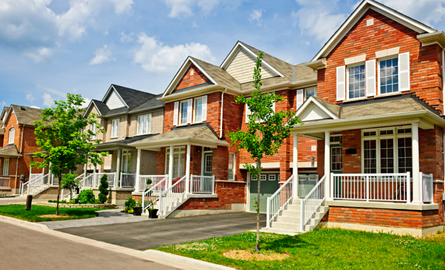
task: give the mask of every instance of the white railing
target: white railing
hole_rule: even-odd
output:
[[[160,194],[159,205],[159,213],[160,215],[164,215],[169,206],[173,204],[176,201],[182,196],[185,194],[186,190],[186,184],[185,182],[186,176],[183,176],[170,187],[166,190]]]
[[[410,172],[405,173],[375,174],[337,174],[331,173],[331,190],[330,188],[331,197],[335,200],[353,200],[376,201],[405,202],[409,203],[411,200],[412,187],[411,183]]]
[[[83,178],[79,184],[79,188],[84,187],[93,187],[95,174],[93,173],[89,174],[87,174],[87,175],[84,179]]]
[[[142,201],[142,205],[144,211],[145,210],[153,204],[154,205],[158,200],[159,202],[160,194],[163,192],[167,189],[168,181],[168,175],[163,175],[165,176],[143,176],[141,177],[145,179],[145,182],[148,178],[152,180],[152,183],[150,188],[146,190],[144,189]],[[151,203],[148,202],[151,201]]]
[[[140,175],[139,178],[139,190],[141,190],[144,192],[153,187],[157,187],[151,191],[155,193],[161,193],[165,191],[168,187],[169,181],[168,182],[169,176],[167,175]],[[151,179],[152,183],[150,185],[146,185],[147,179]],[[158,185],[161,181],[164,185]]]
[[[304,233],[304,227],[307,223],[317,211],[322,204],[325,200],[326,196],[325,195],[325,182],[326,176],[323,176],[319,182],[316,185],[308,194],[305,198],[300,201],[300,231]]]
[[[31,180],[21,185],[21,189],[20,194],[23,195],[26,193],[29,194],[34,195],[34,193],[41,189],[42,186],[45,185],[49,185],[50,183],[51,176],[49,173],[45,175],[40,174],[40,177],[35,177],[31,182]]]
[[[120,178],[120,187],[123,188],[134,188],[136,181],[135,183],[136,174],[130,173],[122,173],[121,171]]]
[[[36,178],[40,178],[42,175],[42,173],[32,173],[31,172],[29,181],[32,181],[36,179]]]
[[[114,173],[95,173],[95,175],[94,186],[96,187],[100,186],[100,182],[101,178],[103,175],[107,175],[107,181],[110,187],[112,188],[116,186],[116,180],[117,180],[116,176],[116,172]]]
[[[10,178],[8,177],[0,177],[0,187],[9,187]]]
[[[266,228],[270,228],[270,224],[275,218],[284,208],[290,201],[293,197],[293,183],[292,183],[294,176],[292,175],[271,197],[267,197],[267,207],[266,224]]]
[[[214,194],[215,184],[215,176],[209,176],[191,175],[190,184],[190,193],[195,194]]]
[[[421,171],[420,173],[421,187],[420,191],[421,198],[421,202],[426,203],[433,203],[434,201],[434,192],[433,183],[434,181],[433,174],[423,174]]]

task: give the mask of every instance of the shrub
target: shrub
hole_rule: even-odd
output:
[[[81,204],[94,204],[95,202],[95,197],[92,190],[88,189],[89,190],[82,190],[79,195],[78,198],[78,199]]]
[[[76,198],[77,199],[73,199],[68,202],[71,204],[77,204],[79,200]]]
[[[66,203],[66,200],[61,200],[60,203]]]
[[[125,203],[126,208],[128,209],[127,211],[129,214],[131,209],[131,212],[136,205],[136,201],[132,198],[130,197]]]
[[[105,203],[107,200],[108,190],[109,184],[108,186],[107,175],[105,174],[101,177],[99,189],[100,193],[98,196],[100,203]]]

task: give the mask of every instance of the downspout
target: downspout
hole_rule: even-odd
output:
[[[443,111],[442,115],[444,115],[445,113],[445,81],[445,49],[443,49],[442,52],[442,83],[443,101]],[[445,181],[445,178],[444,179]]]
[[[21,139],[20,152],[23,156],[23,144],[25,125],[22,125]],[[17,180],[18,170],[18,166],[19,158],[21,157],[17,157],[16,166],[15,181],[14,185],[14,189],[17,189]]]
[[[224,98],[224,94],[227,90],[227,88],[225,88],[225,89],[221,94],[221,105],[220,122],[220,139],[222,138],[223,134],[223,114]]]

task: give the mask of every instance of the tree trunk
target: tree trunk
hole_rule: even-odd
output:
[[[259,244],[260,238],[260,194],[261,176],[260,178],[261,170],[261,159],[257,159],[257,164],[258,180],[257,199],[257,233],[255,247],[255,251],[257,254],[260,250]]]
[[[56,215],[59,215],[59,201],[60,197],[61,185],[62,174],[60,172],[59,177],[58,189],[57,198],[56,211]]]

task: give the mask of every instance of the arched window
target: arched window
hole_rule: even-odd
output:
[[[12,127],[9,131],[8,145],[9,144],[13,144],[14,142],[15,133],[15,129],[13,128]]]

